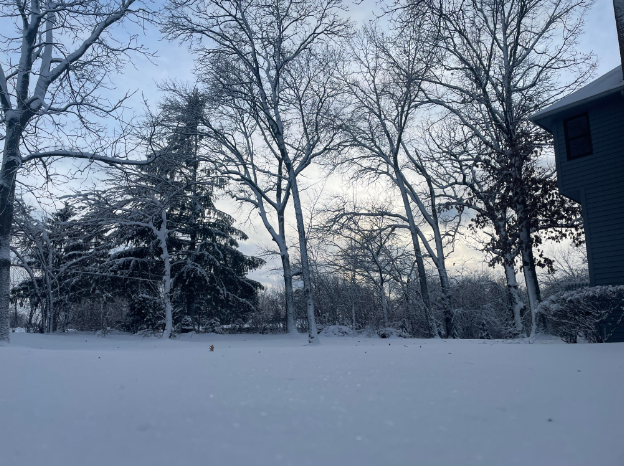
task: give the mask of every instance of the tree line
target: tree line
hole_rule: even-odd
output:
[[[44,329],[52,332],[67,306],[54,300],[108,300],[126,296],[136,314],[160,312],[165,337],[178,325],[199,329],[202,318],[224,313],[241,322],[273,299],[245,275],[263,263],[238,251],[236,242],[246,237],[214,203],[216,192],[225,193],[257,214],[279,253],[283,283],[280,299],[284,331],[307,330],[310,343],[317,341],[317,320],[327,323],[328,305],[318,290],[334,288],[349,298],[353,328],[368,292],[379,298],[379,325],[389,327],[401,306],[407,332],[428,336],[465,337],[469,331],[457,303],[462,292],[451,278],[447,261],[459,237],[469,230],[490,265],[501,264],[506,278],[489,315],[506,322],[506,337],[537,333],[542,325],[537,309],[541,299],[538,268],[554,268],[542,247],[545,240],[583,242],[579,206],[558,195],[548,134],[528,121],[529,116],[585,82],[596,67],[592,56],[579,53],[576,48],[589,2],[581,0],[470,0],[401,0],[385,5],[382,16],[360,28],[350,22],[342,0],[170,0],[154,15],[131,1],[113,2],[81,0],[77,3],[1,2],[1,13],[21,32],[3,52],[20,60],[1,62],[0,77],[4,146],[0,190],[0,339],[9,339],[10,302],[20,297],[39,307]],[[163,103],[138,124],[124,119],[123,100],[113,103],[104,98],[104,81],[135,53],[147,53],[132,35],[123,43],[116,22],[154,20],[166,39],[186,43],[195,57],[197,84],[163,83]],[[42,221],[15,194],[18,173],[47,169],[51,161],[66,156],[110,164],[99,186],[68,194],[65,208]],[[339,174],[357,188],[388,194],[372,200],[338,195],[308,215],[302,196],[309,176],[318,172]],[[28,278],[10,293],[10,265],[26,270]],[[474,323],[470,336],[488,331],[487,318]],[[119,124],[114,134],[102,124],[111,119]],[[520,270],[526,282],[523,291],[517,281]],[[348,316],[348,306],[342,302],[341,315]],[[75,51],[58,44],[75,43]]]

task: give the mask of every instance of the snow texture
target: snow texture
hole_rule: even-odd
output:
[[[409,334],[403,330],[388,327],[386,328],[382,328],[377,331],[377,335],[381,338],[408,338]]]
[[[322,337],[330,337],[335,336],[339,337],[348,336],[353,336],[354,334],[353,330],[346,326],[338,325],[326,326],[321,332]]]
[[[117,334],[97,338],[93,334],[47,335],[13,333],[12,343],[0,348],[0,448],[3,466],[84,466],[137,465],[152,466],[204,464],[244,466],[393,465],[530,465],[535,466],[624,465],[624,396],[624,344],[575,344],[510,344],[505,342],[392,339],[353,337],[324,338],[321,345],[307,346],[305,336],[205,335],[184,334],[173,341]]]

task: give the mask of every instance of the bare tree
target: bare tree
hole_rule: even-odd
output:
[[[13,262],[12,266],[24,270],[28,277],[11,290],[14,299],[21,295],[22,300],[26,299],[36,306],[40,306],[41,321],[40,332],[50,333],[63,328],[67,322],[70,314],[71,303],[81,299],[88,293],[106,295],[106,291],[98,286],[99,281],[91,281],[89,286],[85,286],[87,281],[77,273],[83,271],[103,253],[100,247],[90,247],[101,241],[101,238],[94,240],[86,235],[84,231],[68,228],[76,214],[71,205],[66,203],[63,207],[51,213],[36,210],[19,198],[15,202],[15,211],[12,235],[11,253]]]
[[[163,29],[169,39],[184,39],[193,44],[199,56],[198,67],[205,76],[219,107],[233,113],[222,127],[219,120],[209,124],[217,141],[222,144],[229,128],[236,128],[235,137],[242,138],[243,148],[256,166],[254,173],[241,165],[240,155],[226,147],[233,158],[235,176],[254,192],[250,200],[259,210],[262,204],[270,204],[279,217],[288,191],[292,197],[296,220],[307,309],[310,344],[317,341],[306,234],[300,195],[301,173],[317,158],[331,153],[338,148],[337,131],[334,126],[338,92],[330,69],[338,52],[331,44],[349,33],[349,23],[340,16],[342,0],[272,0],[268,2],[257,0],[170,0]],[[265,188],[255,189],[256,181],[253,177],[261,171],[271,179],[277,191],[285,183],[281,201],[277,203],[266,194]],[[248,115],[254,130],[237,128]],[[250,152],[252,139],[256,146],[261,145],[263,150]],[[283,236],[272,232],[272,237],[279,244]]]
[[[584,13],[592,2],[587,0],[527,0],[513,1],[471,0],[467,2],[453,1],[410,2],[408,10],[418,14],[425,8],[435,21],[438,33],[431,45],[438,50],[441,59],[435,75],[426,79],[434,88],[425,90],[429,100],[456,117],[456,121],[467,129],[470,139],[475,138],[481,146],[480,161],[492,168],[499,166],[498,175],[508,174],[504,187],[509,202],[505,204],[513,216],[513,233],[516,237],[533,317],[532,333],[536,331],[535,310],[540,299],[533,250],[535,240],[533,228],[535,212],[531,208],[531,183],[525,178],[527,166],[534,161],[535,151],[542,143],[541,130],[530,124],[528,116],[557,100],[561,94],[574,90],[590,76],[594,68],[592,57],[576,51],[576,43],[582,31]],[[566,84],[560,84],[559,77],[563,69],[572,77]]]
[[[146,12],[138,6],[138,0],[104,0],[50,1],[1,0],[0,5],[0,19],[3,25],[12,25],[12,31],[2,29],[2,56],[0,63],[0,122],[2,126],[0,138],[3,142],[2,164],[0,170],[0,341],[9,339],[10,242],[16,179],[19,171],[28,164],[53,158],[69,157],[113,163],[129,163],[129,160],[116,157],[117,145],[105,144],[99,135],[105,132],[100,123],[102,117],[117,116],[125,99],[111,103],[100,94],[107,89],[107,78],[111,73],[118,72],[133,51],[143,51],[132,34],[125,41],[116,36],[115,25],[124,21],[131,21],[146,18]]]
[[[291,333],[296,332],[293,286],[293,268],[286,233],[286,211],[290,198],[290,184],[284,171],[284,163],[278,159],[276,168],[269,168],[274,154],[265,152],[256,133],[254,120],[246,113],[246,109],[229,109],[218,105],[205,121],[207,138],[212,141],[212,160],[221,175],[233,181],[227,188],[235,200],[249,205],[258,212],[264,226],[270,234],[273,242],[277,245],[282,265],[285,293],[286,315],[286,332]]]
[[[444,115],[439,123],[429,130],[429,136],[426,141],[428,147],[427,152],[432,160],[435,174],[433,181],[441,192],[444,204],[461,207],[473,213],[469,228],[475,235],[477,243],[491,265],[498,264],[502,265],[505,274],[509,305],[513,322],[512,334],[519,335],[523,334],[523,319],[526,309],[519,286],[515,265],[519,251],[511,231],[513,227],[513,215],[506,206],[506,191],[503,179],[495,174],[497,170],[483,170],[483,147],[478,138],[472,136],[471,131],[456,121],[453,115]]]
[[[332,256],[331,260],[327,261],[332,268],[340,270],[354,285],[361,280],[375,288],[380,298],[384,328],[389,326],[388,291],[392,281],[403,276],[396,267],[406,256],[404,242],[398,232],[408,228],[406,222],[397,222],[397,216],[393,214],[388,205],[372,204],[363,210],[356,205],[350,206],[343,201],[347,208],[338,210],[330,208],[325,210],[326,217],[324,222],[316,227],[317,236],[330,245],[325,255]],[[430,334],[435,332],[435,324],[430,321],[429,311],[425,308],[426,319],[431,324],[427,330]],[[415,256],[409,255],[413,264]]]
[[[417,262],[422,295],[426,309],[430,307],[421,242],[437,269],[442,291],[441,306],[445,316],[445,333],[449,336],[453,335],[450,305],[450,284],[445,261],[447,244],[457,227],[460,216],[455,216],[451,221],[456,225],[449,231],[444,230],[450,219],[444,219],[437,204],[438,194],[427,165],[413,142],[418,131],[417,120],[426,103],[422,86],[433,69],[435,57],[426,40],[431,32],[424,15],[405,26],[393,20],[388,33],[382,33],[377,26],[366,26],[352,43],[352,59],[354,64],[345,75],[344,81],[351,98],[351,106],[345,126],[350,145],[357,150],[346,160],[348,167],[356,177],[376,180],[385,179],[399,191],[404,212],[396,217],[409,229]],[[430,236],[422,228],[419,219],[423,219]]]

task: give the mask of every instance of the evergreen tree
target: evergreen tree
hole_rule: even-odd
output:
[[[203,138],[200,129],[206,105],[206,97],[194,89],[193,91],[169,98],[163,104],[158,125],[170,128],[171,133],[167,139],[168,144],[155,164],[147,169],[169,171],[169,176],[179,177],[185,180],[184,194],[179,196],[168,212],[169,221],[175,223],[177,233],[171,237],[171,251],[177,257],[173,271],[176,307],[181,310],[180,315],[190,318],[194,326],[198,327],[203,319],[214,317],[232,322],[252,310],[260,284],[245,278],[246,274],[262,265],[262,259],[244,256],[238,249],[238,241],[247,239],[246,234],[235,228],[233,218],[217,209],[214,203],[214,188],[224,187],[224,180],[212,174],[207,163],[205,154],[201,153]],[[169,125],[165,125],[163,120],[169,121]]]
[[[254,309],[259,283],[245,276],[263,264],[261,259],[247,256],[238,250],[239,241],[247,239],[246,234],[234,227],[234,219],[214,206],[215,190],[224,184],[210,173],[208,159],[201,153],[201,136],[197,130],[206,102],[198,92],[191,92],[183,100],[172,98],[163,104],[158,115],[151,116],[149,137],[145,139],[157,156],[152,164],[138,168],[109,170],[104,189],[75,194],[65,207],[39,222],[25,205],[17,219],[22,232],[16,235],[22,242],[15,246],[24,268],[30,268],[30,277],[14,289],[14,300],[30,300],[31,306],[41,307],[42,327],[47,331],[55,331],[61,315],[64,323],[68,322],[73,306],[99,303],[101,310],[106,303],[122,296],[128,304],[129,329],[163,331],[169,335],[173,327],[185,320],[184,327],[199,329],[210,319],[233,321],[243,318]],[[101,328],[108,326],[102,310]]]
[[[84,221],[107,229],[106,237],[112,242],[109,248],[115,251],[103,265],[110,274],[122,277],[126,294],[135,308],[146,308],[137,297],[162,297],[167,313],[171,314],[172,325],[179,324],[185,317],[190,318],[193,328],[200,328],[207,318],[234,320],[252,311],[260,284],[247,278],[246,274],[262,265],[262,259],[246,256],[238,250],[238,242],[248,237],[234,226],[234,219],[214,206],[215,189],[223,186],[222,180],[212,175],[205,155],[200,153],[202,139],[198,129],[206,101],[198,92],[191,92],[183,100],[171,98],[162,105],[159,114],[151,117],[149,143],[157,155],[153,164],[137,169],[114,169],[108,182],[110,187],[104,192],[85,194],[81,199],[90,207]],[[150,317],[152,324],[159,326],[159,320]],[[138,316],[145,314],[143,310],[132,314]],[[169,317],[165,317],[166,330]],[[158,284],[163,281],[165,290]]]

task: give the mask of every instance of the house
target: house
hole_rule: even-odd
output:
[[[531,117],[532,121],[553,134],[559,193],[580,203],[582,207],[590,281],[590,285],[624,285],[624,84],[622,66],[618,67]],[[618,329],[609,341],[624,341],[624,328]],[[606,322],[609,327],[617,322]]]
[[[577,91],[567,96],[531,117],[532,121],[553,134],[559,193],[582,204],[590,279],[590,285],[624,285],[624,84],[622,68],[619,66]]]

